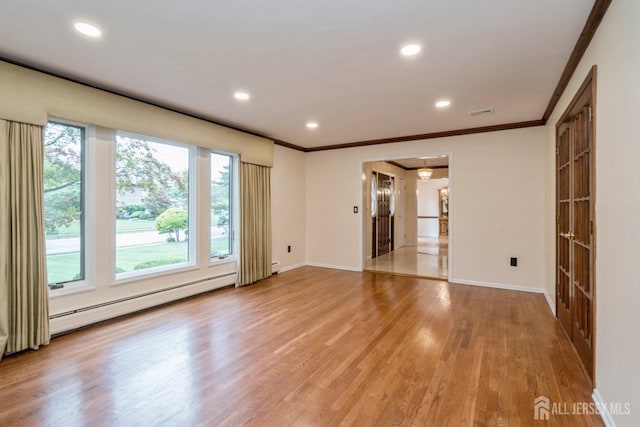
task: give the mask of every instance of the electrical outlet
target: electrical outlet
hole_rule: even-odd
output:
[[[517,267],[517,261],[518,263],[517,257],[511,257],[510,260],[510,266],[515,267]]]

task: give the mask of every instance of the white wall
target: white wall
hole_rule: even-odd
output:
[[[530,128],[446,138],[307,153],[307,208],[306,213],[307,261],[313,264],[360,270],[362,266],[362,215],[353,213],[353,206],[362,204],[362,178],[363,162],[381,159],[413,158],[433,154],[450,154],[451,220],[450,252],[453,263],[450,275],[454,281],[492,284],[539,289],[543,287],[545,267],[543,232],[545,224],[545,162],[544,127]],[[508,265],[510,256],[519,257],[519,266],[515,268]]]
[[[640,321],[639,251],[640,233],[640,168],[637,163],[640,158],[640,29],[640,2],[636,0],[617,0],[612,3],[592,41],[546,127],[547,137],[546,262],[548,266],[545,280],[549,293],[554,294],[555,233],[555,125],[582,83],[591,67],[597,64],[596,147],[595,165],[596,169],[596,332],[595,379],[596,387],[604,400],[611,402],[631,402],[633,412],[630,416],[613,415],[618,426],[640,426]]]
[[[274,151],[274,165],[271,172],[272,204],[272,259],[280,263],[280,272],[302,265],[305,261],[305,250],[306,244],[304,223],[305,219],[305,153],[276,145]],[[286,251],[289,244],[292,249],[290,253]]]
[[[443,178],[439,179],[431,179],[427,181],[417,180],[417,196],[418,216],[439,216],[439,189],[449,186],[449,182],[448,178]],[[432,219],[418,218],[418,230],[417,234],[420,236],[439,236],[439,222],[438,218]]]

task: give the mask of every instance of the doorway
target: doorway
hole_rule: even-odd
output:
[[[448,280],[449,271],[449,206],[448,155],[438,155],[389,161],[368,162],[364,164],[363,183],[364,204],[363,232],[364,248],[363,261],[364,269],[368,271],[380,272]],[[430,174],[426,178],[420,178],[419,172],[424,174],[425,170]]]
[[[594,147],[595,139],[595,84],[596,70],[594,66],[572,102],[556,125],[556,314],[573,344],[588,374],[593,381],[594,373],[595,278],[594,273],[595,239]]]
[[[423,255],[423,262],[432,264],[430,271],[431,275],[439,277],[448,277],[448,257],[449,229],[448,225],[449,215],[449,181],[448,174],[442,173],[434,174],[430,178],[425,180],[418,178],[416,195],[417,199],[417,253]]]

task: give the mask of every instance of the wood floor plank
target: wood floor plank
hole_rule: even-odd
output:
[[[49,346],[5,358],[0,364],[0,425],[26,426],[155,426],[224,425],[283,426],[388,425],[451,426],[534,426],[533,400],[541,394],[568,406],[580,402],[591,402],[591,385],[563,331],[541,295],[452,284],[416,278],[305,267],[276,276],[250,287],[217,291],[55,338]],[[603,425],[598,415],[552,415],[547,425]]]

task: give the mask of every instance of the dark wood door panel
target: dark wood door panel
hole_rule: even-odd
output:
[[[593,104],[595,85],[595,67],[557,125],[556,174],[556,278],[557,316],[573,343],[587,372],[593,379],[594,331],[595,317],[594,298],[595,291],[594,280],[594,124]]]

